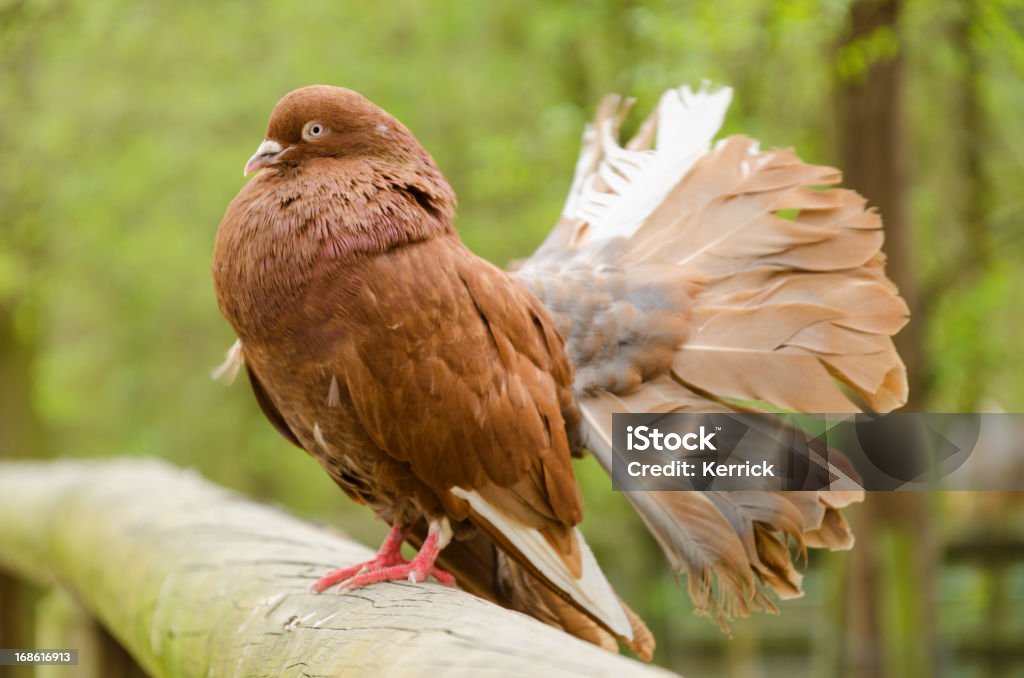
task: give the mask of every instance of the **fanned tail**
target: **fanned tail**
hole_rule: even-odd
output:
[[[621,146],[618,129],[631,103],[608,97],[584,135],[584,146],[562,218],[540,249],[515,274],[543,301],[554,318],[576,369],[585,443],[610,473],[612,412],[705,412],[770,409],[816,412],[890,411],[907,401],[907,374],[890,338],[907,322],[908,308],[884,273],[881,220],[855,192],[834,187],[841,179],[837,169],[806,164],[788,150],[761,151],[756,141],[732,136],[711,147],[731,98],[730,89],[693,91],[685,87],[667,92],[632,141]],[[793,565],[791,544],[804,556],[807,548],[848,549],[854,539],[839,509],[863,497],[859,492],[641,492],[625,493],[663,549],[676,572],[687,572],[689,592],[700,610],[720,620],[775,608],[767,588],[783,599],[801,595],[801,576]]]

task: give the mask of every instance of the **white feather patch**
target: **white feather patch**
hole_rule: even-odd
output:
[[[589,175],[580,188],[575,181],[564,211],[566,216],[581,219],[590,224],[588,240],[632,236],[672,189],[710,148],[712,139],[720,129],[731,101],[732,89],[724,88],[711,92],[706,82],[696,93],[688,85],[666,91],[659,102],[655,150],[626,150],[620,144],[614,119],[605,120],[599,132],[604,155],[596,172]],[[585,153],[580,159],[580,166],[586,161]],[[598,184],[598,177],[608,188]],[[581,172],[578,164],[577,180]]]
[[[597,132],[592,124],[588,123],[584,129],[582,147],[575,170],[573,180],[562,214],[571,217],[577,216],[580,211],[580,196],[583,191],[584,181],[593,168],[597,155],[596,142]]]
[[[327,444],[322,432],[321,428],[319,427],[318,423],[314,423],[313,431],[314,439],[321,448],[325,450],[327,449]]]
[[[439,520],[430,520],[428,527],[428,533],[434,533],[438,536],[437,545],[438,550],[444,549],[451,541],[453,536],[453,530],[450,521],[446,516]]]
[[[236,340],[226,354],[225,360],[215,369],[210,373],[212,378],[226,385],[231,385],[237,377],[240,370],[244,363],[244,357],[240,340]]]
[[[333,407],[340,405],[340,390],[338,381],[336,376],[332,375],[327,400],[328,406]]]
[[[632,627],[619,599],[605,577],[579,529],[574,530],[581,551],[582,574],[579,579],[575,578],[566,566],[563,560],[539,530],[525,526],[502,513],[475,491],[454,487],[450,490],[454,495],[467,501],[475,512],[494,526],[551,582],[616,634],[629,640],[633,639]]]

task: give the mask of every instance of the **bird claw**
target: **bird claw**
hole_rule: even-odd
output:
[[[410,562],[401,555],[402,532],[394,526],[375,557],[367,562],[344,568],[335,569],[312,584],[309,590],[314,593],[319,593],[337,584],[339,592],[351,590],[378,582],[407,580],[413,583],[419,583],[432,576],[443,585],[455,587],[456,583],[454,575],[433,565],[440,549],[437,531],[432,527],[420,551]]]
[[[320,593],[337,584],[345,582],[365,572],[381,570],[406,562],[401,556],[385,555],[379,555],[371,560],[348,567],[333,570],[313,583],[308,589],[313,593]]]
[[[450,573],[437,567],[415,560],[382,568],[364,570],[340,582],[337,588],[338,592],[349,591],[365,586],[381,582],[406,580],[412,583],[421,583],[431,576],[440,583],[447,586],[455,587],[455,579]]]

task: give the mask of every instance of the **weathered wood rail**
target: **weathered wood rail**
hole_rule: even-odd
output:
[[[588,645],[525,616],[498,607],[463,592],[433,584],[386,583],[341,595],[309,595],[306,587],[326,568],[367,559],[371,550],[207,482],[195,474],[157,461],[117,460],[0,463],[0,568],[44,587],[57,587],[67,592],[99,620],[150,676],[521,675],[566,676],[657,676],[666,672]]]

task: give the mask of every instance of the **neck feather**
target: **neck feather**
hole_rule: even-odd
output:
[[[267,170],[249,182],[231,203],[219,228],[213,267],[219,305],[238,330],[249,324],[244,317],[256,313],[261,317],[281,313],[298,302],[312,283],[335,276],[369,257],[378,256],[399,247],[440,237],[457,237],[452,225],[455,201],[453,192],[434,164],[399,165],[368,161],[322,158],[282,172]]]

